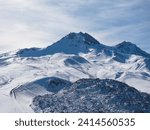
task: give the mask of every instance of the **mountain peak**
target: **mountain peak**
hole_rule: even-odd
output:
[[[79,32],[80,33],[70,32],[66,37],[65,35],[66,38],[73,39],[79,36],[81,36],[85,33]]]
[[[118,44],[118,45],[115,46],[115,48],[117,51],[118,52],[126,54],[133,54],[146,57],[150,57],[150,54],[149,54],[142,50],[135,44],[131,43],[132,42],[123,41],[123,42]]]
[[[131,47],[129,48],[133,47],[131,48],[136,47],[138,47],[136,45],[132,43],[127,41],[123,41],[123,42],[118,44],[118,45],[115,46],[118,48],[124,48]]]
[[[92,51],[97,52],[105,47],[105,45],[99,43],[97,40],[87,33],[83,33],[81,32],[77,33],[71,32],[73,33],[70,33],[61,39],[57,42],[48,47],[47,48],[51,54],[56,53],[61,53],[72,54],[87,53]]]
[[[49,55],[57,53],[73,54],[86,53],[93,51],[93,52],[97,52],[104,48],[106,46],[104,45],[99,43],[97,40],[87,33],[81,33],[83,32],[76,33],[72,32],[74,33],[70,33],[58,41],[51,45],[46,48],[40,49],[23,49],[17,52],[17,55],[23,57],[37,57],[42,56]]]
[[[89,45],[96,44],[100,44],[99,41],[98,41],[90,35],[87,33],[80,32],[78,33],[72,32],[70,33],[62,39],[65,39],[74,40],[78,41],[83,42]]]

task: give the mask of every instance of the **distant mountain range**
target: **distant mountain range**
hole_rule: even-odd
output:
[[[133,43],[125,41],[114,46],[107,46],[101,43],[91,36],[89,34],[80,32],[81,33],[71,33],[61,39],[50,46],[43,48],[28,48],[14,51],[2,54],[0,54],[0,104],[1,102],[0,112],[150,112],[149,102],[150,86],[150,54],[142,50]],[[68,102],[73,102],[71,107]],[[82,89],[78,88],[82,83]],[[96,102],[97,106],[93,107]],[[10,103],[10,107],[6,106]],[[118,97],[123,99],[119,100]]]

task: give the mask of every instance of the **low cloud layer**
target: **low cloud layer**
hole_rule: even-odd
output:
[[[107,0],[78,0],[74,1],[66,0],[56,0],[58,1],[50,0],[11,0],[3,1],[5,0],[0,0],[0,52],[1,52],[27,47],[45,47],[58,40],[65,35],[70,32],[87,32],[92,35],[101,42],[108,45],[112,45],[116,44],[125,40],[130,41],[136,44],[145,50],[150,52],[150,43],[149,45],[150,37],[149,38],[150,31],[150,14],[149,16],[150,8],[150,0],[113,0],[115,1]]]

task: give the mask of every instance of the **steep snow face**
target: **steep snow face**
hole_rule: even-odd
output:
[[[99,43],[96,39],[89,35],[90,34],[79,32],[81,33],[71,33],[66,36],[57,42],[52,45],[47,47],[48,48],[41,49],[37,48],[25,49],[21,50],[16,54],[22,57],[37,57],[47,55],[58,53],[72,54],[87,53],[91,51],[99,51],[105,47],[105,46]]]
[[[64,89],[64,90],[68,88],[72,83],[63,79],[62,79],[55,77],[48,77],[50,78],[46,77],[48,78],[43,78],[39,80],[36,80],[33,82],[28,83],[24,84],[12,89],[10,92],[10,97],[18,103],[19,105],[25,107],[23,108],[28,108],[30,103],[31,103],[33,98],[36,96],[40,95],[56,93],[57,92]]]
[[[69,90],[61,91],[55,94],[51,95],[38,96],[34,98],[31,106],[35,112],[65,112],[76,112],[80,113],[84,112],[95,113],[118,112],[150,112],[150,95],[145,93],[142,93],[131,87],[126,84],[113,80],[87,79],[81,79],[71,85]]]
[[[48,78],[44,78],[37,80],[34,81],[34,82],[23,84],[25,85],[18,86],[17,88],[11,89],[13,90],[9,93],[13,96],[15,96],[16,99],[17,97],[18,94],[23,95],[23,94],[27,96],[31,96],[30,95],[34,97],[36,95],[42,95],[46,93],[54,93],[60,91],[62,89],[67,89],[72,83],[66,80],[55,77],[46,77]],[[27,90],[29,91],[26,91]]]

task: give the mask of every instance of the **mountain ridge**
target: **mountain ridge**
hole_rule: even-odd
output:
[[[75,54],[83,53],[87,53],[91,51],[98,53],[105,49],[105,50],[109,50],[120,53],[129,54],[129,55],[133,54],[150,58],[150,54],[142,50],[134,44],[130,42],[123,41],[123,42],[118,44],[114,46],[107,46],[103,44],[102,44],[97,40],[87,33],[81,33],[83,32],[76,33],[72,32],[74,33],[70,33],[58,41],[51,45],[45,48],[34,48],[22,49],[20,50],[15,54],[21,57],[37,57],[41,56],[50,55],[57,53]]]
[[[150,58],[150,54],[149,54],[146,52],[142,50],[138,47],[137,46],[137,45],[130,42],[123,41],[123,42],[116,45],[115,48],[116,49],[121,53],[129,54],[133,54],[141,56],[144,56]]]

